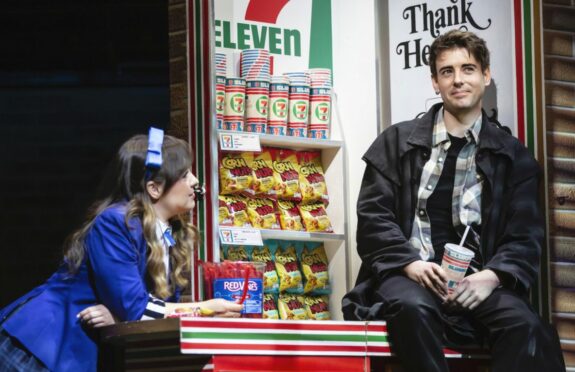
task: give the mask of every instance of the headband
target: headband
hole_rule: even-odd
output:
[[[148,145],[146,158],[145,162],[146,170],[146,179],[149,179],[152,170],[160,168],[162,164],[162,147],[164,135],[164,131],[158,128],[150,127],[149,131],[148,140]]]

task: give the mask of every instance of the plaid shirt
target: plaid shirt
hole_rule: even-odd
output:
[[[482,122],[482,116],[480,115],[470,129],[466,131],[465,136],[467,142],[459,153],[456,162],[455,174],[452,201],[452,221],[456,231],[461,237],[467,225],[481,226],[481,197],[483,182],[483,177],[476,172],[475,158]],[[430,220],[426,210],[427,201],[434,191],[443,170],[443,166],[451,143],[444,123],[443,110],[439,110],[436,117],[433,133],[431,154],[423,169],[418,191],[418,199],[410,241],[413,246],[420,251],[420,258],[426,261],[434,258],[435,253],[432,245]],[[476,271],[479,269],[478,259],[479,235],[475,230],[471,229],[464,245],[474,250],[476,255],[470,266]]]

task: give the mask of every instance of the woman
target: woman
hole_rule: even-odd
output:
[[[120,321],[146,320],[165,317],[179,307],[194,308],[228,317],[239,316],[242,305],[222,300],[210,300],[198,303],[177,303],[182,289],[189,284],[192,248],[197,238],[197,231],[186,219],[188,213],[195,205],[195,189],[199,182],[190,171],[191,155],[186,143],[152,128],[149,141],[146,135],[135,135],[121,146],[110,177],[106,177],[111,183],[103,199],[93,205],[83,226],[70,237],[66,243],[63,263],[59,269],[47,282],[0,311],[0,371],[11,370],[95,371],[97,367],[97,346],[93,328],[113,323],[112,315]]]

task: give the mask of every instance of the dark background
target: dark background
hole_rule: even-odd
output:
[[[119,0],[27,1],[0,1],[0,185],[0,308],[46,280],[57,267],[61,259],[62,244],[66,236],[79,226],[87,208],[95,196],[95,191],[105,168],[122,142],[135,133],[145,133],[151,124],[164,129],[169,123],[168,0]]]

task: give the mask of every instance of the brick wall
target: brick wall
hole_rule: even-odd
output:
[[[552,303],[553,319],[562,340],[562,345],[567,365],[575,370],[575,157],[575,0],[547,0],[543,2],[544,58],[547,139],[549,203],[549,230],[551,261]]]
[[[188,88],[187,65],[188,61],[187,56],[188,51],[187,46],[187,13],[186,0],[169,0],[168,8],[169,16],[169,39],[170,71],[170,126],[169,133],[183,139],[188,140],[189,131],[188,122]]]

